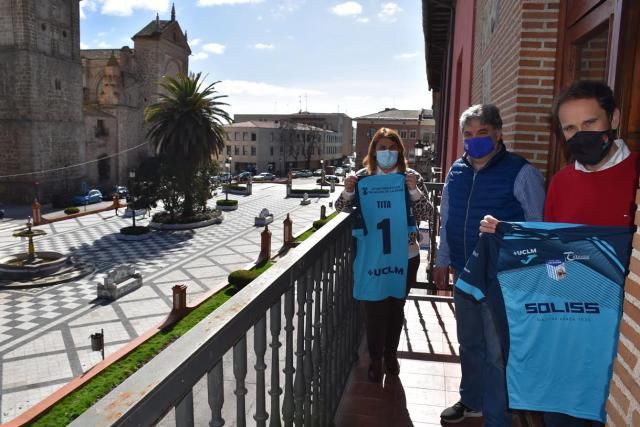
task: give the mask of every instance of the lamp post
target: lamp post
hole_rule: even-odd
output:
[[[323,189],[323,185],[325,178],[324,161],[323,159],[320,160],[321,168],[321,190]]]
[[[227,182],[225,186],[225,195],[226,199],[224,200],[228,200],[228,186],[230,182],[230,169],[232,158],[230,155],[226,160],[225,164],[225,168],[226,168],[228,174],[227,178]]]
[[[136,228],[135,208],[133,192],[133,183],[136,175],[134,170],[129,171],[129,193],[128,195],[131,199],[131,203],[126,203],[129,205],[131,209],[133,222],[133,227]]]

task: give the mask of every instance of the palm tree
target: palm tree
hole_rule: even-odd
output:
[[[166,166],[171,176],[175,176],[178,185],[184,193],[184,201],[181,214],[186,217],[193,214],[194,201],[190,183],[198,170],[210,166],[214,157],[218,157],[225,147],[225,139],[224,122],[231,122],[230,115],[220,107],[229,105],[219,100],[227,95],[218,95],[215,86],[219,81],[210,84],[203,88],[204,84],[201,73],[188,75],[165,76],[160,84],[164,91],[159,96],[159,101],[145,108],[145,120],[151,124],[147,137],[153,145],[157,156]]]

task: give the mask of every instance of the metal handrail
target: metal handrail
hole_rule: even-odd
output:
[[[207,397],[196,401],[209,401],[208,423],[212,426],[223,426],[225,396],[230,401],[231,390],[224,390],[223,356],[233,353],[233,376],[235,380],[235,425],[246,425],[245,408],[255,408],[254,418],[256,425],[265,426],[269,417],[272,425],[293,425],[330,425],[353,363],[356,359],[360,333],[357,306],[352,296],[352,261],[351,237],[352,219],[347,213],[341,213],[308,239],[108,394],[73,422],[73,426],[143,426],[156,424],[172,409],[176,426],[194,426],[194,386],[202,379],[206,379],[208,387]],[[249,372],[255,379],[255,405],[246,405],[247,342],[253,338],[255,359],[254,369]],[[281,347],[284,354],[284,387],[280,386],[280,371]],[[267,324],[269,324],[271,357],[264,358],[267,349]],[[270,412],[267,412],[266,393],[270,398]],[[269,385],[266,380],[267,367],[271,369]]]

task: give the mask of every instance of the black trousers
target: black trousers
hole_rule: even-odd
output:
[[[380,301],[362,301],[365,316],[366,330],[368,349],[371,360],[378,360],[385,356],[395,356],[397,351],[404,321],[404,308],[406,297],[411,289],[415,284],[421,257],[417,256],[409,259],[405,297],[401,299],[390,297]]]

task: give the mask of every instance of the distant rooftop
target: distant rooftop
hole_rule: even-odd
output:
[[[421,114],[423,119],[433,119],[433,111],[428,109],[408,110],[402,110],[394,108],[385,108],[383,111],[355,118],[354,120],[399,120],[418,120]]]
[[[225,125],[225,128],[255,128],[278,129],[288,129],[314,131],[319,131],[334,132],[332,131],[323,129],[318,127],[305,124],[285,121],[268,121],[257,120],[253,121],[247,121]]]

